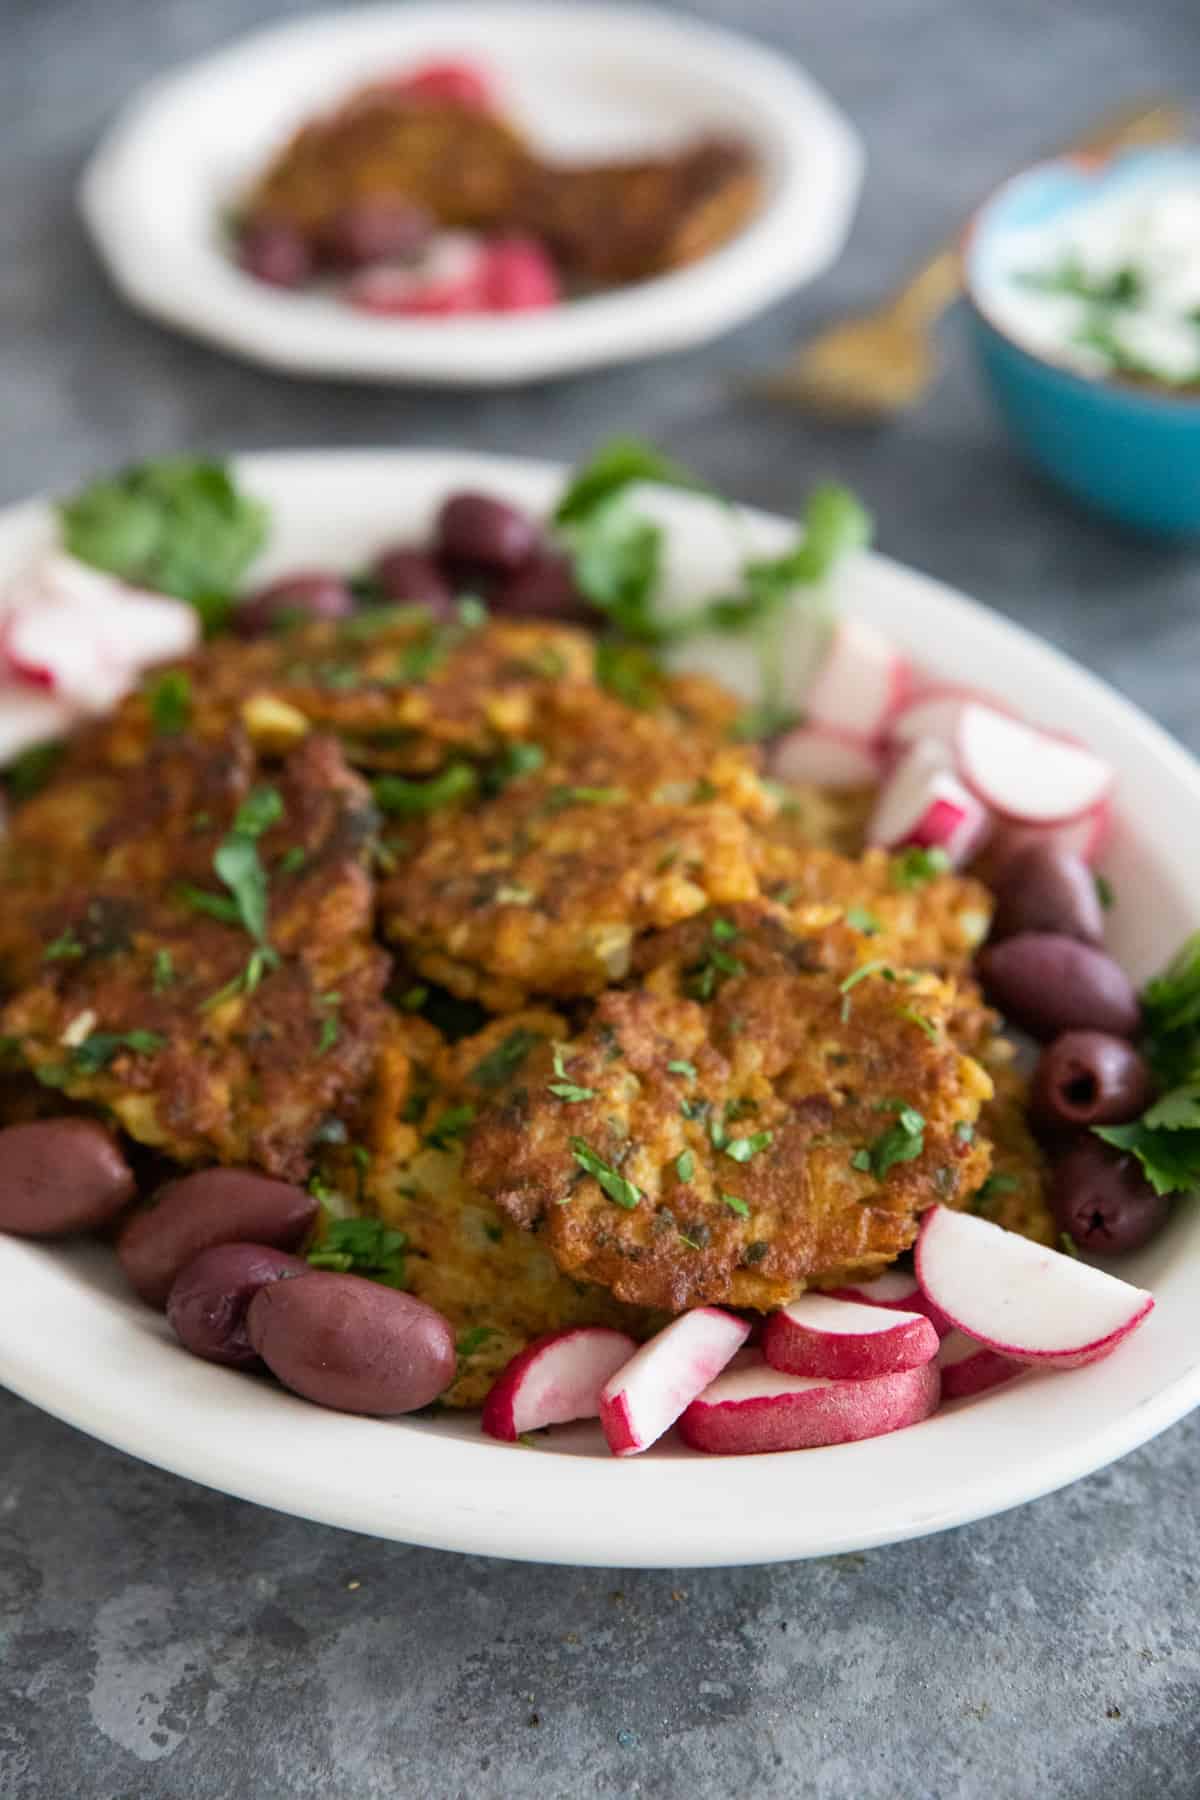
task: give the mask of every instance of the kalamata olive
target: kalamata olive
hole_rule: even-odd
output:
[[[1122,1153],[1092,1136],[1084,1137],[1060,1159],[1053,1173],[1052,1204],[1057,1225],[1083,1250],[1100,1255],[1130,1252],[1139,1248],[1152,1238],[1165,1222],[1170,1210],[1167,1198],[1156,1194],[1133,1155]]]
[[[246,1318],[250,1343],[279,1380],[294,1391],[319,1404],[346,1412],[387,1415],[412,1411],[433,1401],[454,1379],[456,1361],[454,1334],[447,1320],[431,1307],[407,1294],[355,1275],[315,1272],[300,1279],[276,1283],[261,1289],[251,1302]]]
[[[1096,1030],[1124,1038],[1136,1035],[1141,1012],[1135,988],[1125,973],[1108,954],[1074,939],[1057,933],[1026,932],[985,948],[977,958],[977,969],[986,994],[1011,1022],[1021,1027],[1044,1042],[1068,1030]]]
[[[132,1172],[113,1135],[99,1123],[74,1116],[15,1124],[0,1131],[0,1230],[20,1235],[56,1237],[94,1229],[111,1221],[132,1200],[135,1185]]]
[[[1091,944],[1102,943],[1104,931],[1103,912],[1092,871],[1080,856],[1066,850],[1043,845],[1028,845],[1003,863],[996,878],[996,911],[991,933],[992,942],[1029,932],[1061,934]]]
[[[539,545],[540,535],[537,525],[524,513],[508,503],[478,492],[461,492],[448,497],[439,512],[435,532],[438,553],[455,561],[464,561],[503,571],[514,571],[530,558]]]
[[[304,1189],[248,1169],[217,1167],[191,1173],[162,1188],[153,1207],[129,1220],[116,1243],[117,1255],[134,1289],[149,1303],[162,1308],[180,1271],[205,1249],[232,1243],[253,1243],[291,1250],[301,1241],[317,1214],[317,1201]]]
[[[396,604],[418,604],[427,606],[437,619],[451,616],[454,606],[454,590],[436,561],[429,553],[414,548],[397,546],[383,552],[373,566],[372,574],[389,601]]]
[[[253,637],[296,623],[307,623],[318,620],[335,620],[348,616],[355,608],[354,596],[346,582],[335,573],[318,569],[293,572],[258,590],[236,608],[232,621],[241,635]]]
[[[1060,1035],[1041,1053],[1031,1085],[1031,1107],[1039,1123],[1054,1128],[1074,1128],[1123,1122],[1138,1116],[1150,1102],[1153,1084],[1149,1066],[1139,1052],[1125,1039],[1094,1030],[1073,1030]]]
[[[377,196],[360,198],[344,205],[335,213],[322,233],[322,247],[333,261],[345,267],[356,268],[380,261],[403,260],[415,256],[427,246],[433,234],[434,222],[426,210],[402,199]]]
[[[257,280],[277,287],[290,289],[302,286],[312,278],[314,265],[311,250],[302,233],[284,221],[264,218],[247,222],[238,240],[237,259],[240,267]]]
[[[190,1261],[173,1282],[166,1304],[167,1318],[184,1347],[203,1359],[232,1366],[253,1367],[261,1362],[246,1333],[246,1313],[255,1294],[270,1282],[311,1274],[311,1267],[304,1259],[270,1246],[248,1243],[215,1245]]]
[[[574,622],[594,620],[596,614],[577,587],[569,559],[556,552],[543,551],[537,553],[493,592],[491,605],[498,615]]]

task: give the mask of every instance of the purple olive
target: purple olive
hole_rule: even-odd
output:
[[[311,250],[303,234],[295,227],[283,221],[264,219],[247,221],[238,240],[237,259],[239,266],[255,279],[276,287],[291,289],[303,286],[313,277],[314,265]]]
[[[440,556],[505,572],[515,571],[533,555],[540,542],[540,530],[527,515],[510,504],[477,492],[460,492],[449,497],[440,509],[435,530],[436,548]]]
[[[203,1251],[218,1245],[247,1242],[291,1250],[302,1240],[316,1216],[319,1203],[306,1190],[248,1169],[214,1167],[189,1174],[165,1185],[152,1207],[130,1219],[116,1242],[117,1255],[134,1289],[149,1303],[162,1308],[180,1271]]]
[[[1082,858],[1068,850],[1042,845],[1028,845],[1003,862],[996,881],[996,912],[991,931],[992,942],[1029,932],[1061,934],[1090,944],[1101,944],[1104,933],[1103,912],[1092,871]]]
[[[557,552],[543,551],[537,553],[492,593],[492,607],[499,616],[578,622],[594,620],[595,612],[576,586],[570,560]]]
[[[186,1349],[206,1360],[237,1367],[260,1367],[262,1362],[247,1336],[246,1315],[251,1301],[262,1287],[276,1281],[311,1274],[311,1266],[301,1258],[270,1246],[241,1243],[214,1246],[190,1261],[173,1283],[166,1306],[168,1320]]]
[[[1170,1212],[1168,1199],[1155,1193],[1134,1156],[1120,1152],[1091,1136],[1082,1138],[1055,1166],[1051,1201],[1056,1222],[1081,1250],[1100,1255],[1120,1254],[1140,1248],[1161,1229]]]
[[[1136,1035],[1140,1020],[1140,1008],[1135,987],[1114,959],[1096,948],[1062,934],[1026,932],[985,948],[977,959],[977,969],[987,996],[1009,1020],[1043,1042],[1071,1030],[1093,1030],[1129,1039]]]
[[[236,608],[233,621],[239,634],[249,637],[258,636],[292,624],[345,618],[355,609],[354,597],[347,583],[335,573],[319,570],[304,570],[291,573],[258,590]]]
[[[455,591],[433,557],[426,552],[413,548],[398,546],[382,552],[373,566],[372,575],[392,604],[423,604],[438,618],[450,617],[453,612]]]
[[[412,1411],[433,1401],[455,1379],[456,1357],[454,1334],[446,1318],[410,1295],[354,1275],[314,1272],[299,1279],[262,1287],[250,1303],[246,1324],[251,1344],[281,1382],[313,1402],[341,1411],[384,1416]]]
[[[322,247],[333,261],[344,267],[355,268],[378,262],[414,258],[427,247],[434,232],[434,222],[428,212],[413,203],[384,195],[351,200],[336,212],[322,233]]]
[[[113,1134],[96,1121],[71,1116],[20,1123],[0,1130],[0,1230],[23,1236],[60,1237],[97,1228],[109,1223],[134,1197],[134,1176]]]
[[[1150,1068],[1139,1052],[1125,1039],[1094,1030],[1073,1030],[1060,1035],[1042,1052],[1031,1085],[1031,1107],[1036,1120],[1047,1127],[1067,1129],[1124,1122],[1138,1116],[1150,1102],[1153,1086]]]

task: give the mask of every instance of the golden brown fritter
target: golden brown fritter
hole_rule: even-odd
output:
[[[159,875],[158,886],[94,886],[58,900],[43,916],[43,958],[35,979],[7,1003],[0,1024],[39,1079],[74,1099],[109,1107],[131,1136],[184,1162],[247,1162],[292,1179],[308,1172],[311,1139],[322,1119],[363,1086],[384,1015],[381,998],[389,961],[371,942],[372,888],[363,862],[374,816],[364,785],[348,769],[334,740],[312,737],[289,759],[270,788],[259,783],[246,798],[268,821],[251,841],[243,830],[241,861],[253,860],[266,879],[266,932],[260,942],[213,869],[213,851],[242,817],[225,795],[224,819],[214,815],[196,835],[207,844],[207,861],[198,865],[190,844]]]
[[[750,752],[683,729],[668,716],[634,712],[598,690],[564,687],[546,704],[536,749],[546,759],[480,808],[435,821],[419,851],[386,883],[380,902],[385,932],[430,979],[499,1011],[520,1004],[530,992],[569,997],[595,993],[627,974],[636,935],[692,915],[714,902],[729,903],[756,895],[755,844],[748,818],[766,816],[771,805]]]
[[[748,906],[690,921],[649,943],[661,953],[647,990],[602,995],[587,1026],[557,1057],[548,1045],[533,1048],[519,1076],[471,1128],[465,1166],[468,1179],[517,1223],[538,1230],[565,1274],[605,1285],[622,1301],[676,1312],[706,1302],[771,1308],[814,1281],[875,1271],[913,1242],[920,1212],[936,1202],[962,1203],[985,1180],[990,1156],[973,1129],[991,1080],[953,1041],[947,1030],[959,1000],[952,986],[924,973],[896,983],[868,973],[850,987],[811,965],[807,946],[765,909]]]
[[[1048,1162],[1029,1125],[1027,1113],[1027,1082],[1013,1061],[1013,1047],[1008,1040],[995,1036],[979,1054],[992,1079],[996,1091],[980,1112],[980,1132],[990,1143],[992,1151],[992,1173],[973,1203],[975,1210],[1006,1229],[1050,1246],[1058,1246],[1058,1232],[1048,1202],[1050,1174]]]

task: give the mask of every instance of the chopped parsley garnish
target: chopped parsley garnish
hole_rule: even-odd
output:
[[[1141,996],[1143,1028],[1142,1048],[1164,1092],[1138,1119],[1118,1125],[1093,1127],[1095,1134],[1114,1148],[1135,1155],[1156,1194],[1186,1193],[1200,1187],[1200,931],[1189,936],[1164,970],[1146,984]]]
[[[556,1044],[553,1054],[553,1067],[556,1080],[548,1084],[548,1090],[551,1094],[569,1104],[582,1103],[596,1098],[596,1089],[578,1085],[568,1080],[564,1060],[564,1047]]]
[[[938,847],[927,848],[912,846],[897,854],[893,859],[891,873],[894,886],[903,890],[917,889],[950,870],[951,862],[945,851]]]
[[[986,1205],[994,1198],[1002,1194],[1016,1191],[1020,1184],[1015,1177],[999,1172],[992,1172],[985,1180],[972,1197],[972,1207],[976,1210]]]
[[[861,1172],[870,1172],[879,1181],[883,1181],[893,1166],[914,1160],[923,1153],[925,1118],[918,1110],[901,1104],[895,1123],[879,1136],[869,1148],[860,1148],[851,1159],[851,1166]]]
[[[260,947],[258,974],[274,954],[266,944],[267,918],[267,876],[258,851],[257,839],[284,816],[283,802],[276,788],[264,787],[253,790],[239,808],[231,829],[214,853],[213,868],[232,896],[214,895],[188,884],[179,889],[179,897],[193,909],[227,923],[240,924]],[[245,977],[238,977],[238,984],[245,986]]]
[[[324,1011],[318,1034],[317,1053],[320,1056],[325,1054],[337,1044],[340,1034],[339,1010],[341,1002],[341,993],[332,992],[317,996],[317,1003]]]
[[[710,930],[710,935],[715,942],[724,944],[732,941],[739,937],[740,933],[739,928],[731,921],[723,917],[719,917],[713,921]]]
[[[405,816],[419,816],[436,811],[472,794],[478,785],[478,776],[470,765],[461,762],[449,764],[439,775],[425,781],[417,781],[394,775],[378,776],[371,785],[375,802],[384,813]]]
[[[868,936],[878,935],[882,928],[877,916],[865,908],[851,906],[845,913],[846,923],[854,929]]]
[[[439,1149],[447,1149],[466,1133],[476,1116],[476,1108],[470,1103],[463,1103],[444,1110],[432,1124],[426,1136],[427,1144]]]
[[[177,735],[185,730],[189,722],[191,706],[191,680],[184,670],[170,670],[160,675],[149,690],[148,701],[151,718],[155,731],[161,735]]]
[[[481,777],[481,786],[488,795],[498,794],[514,780],[538,770],[544,765],[546,758],[545,750],[536,743],[517,742],[511,744],[487,766]]]
[[[70,960],[81,958],[85,955],[85,947],[76,934],[73,927],[68,926],[60,935],[46,947],[42,954],[42,961]]]
[[[703,960],[685,972],[684,991],[692,998],[704,1001],[711,999],[725,978],[742,974],[745,967],[738,958],[722,947],[723,942],[733,941],[739,934],[737,928],[725,919],[717,918],[710,930],[710,942],[706,949]]]
[[[228,896],[213,894],[189,884],[182,884],[177,891],[178,897],[193,910],[227,923],[239,923],[240,915],[237,903]]]
[[[685,1059],[675,1059],[667,1063],[668,1071],[689,1080],[696,1080],[698,1071],[693,1063]]]
[[[572,1137],[569,1142],[572,1154],[578,1166],[595,1179],[607,1197],[626,1210],[635,1210],[643,1197],[637,1186],[601,1157],[582,1138]]]
[[[176,978],[172,953],[169,948],[161,947],[155,951],[152,974],[152,988],[154,993],[161,993],[173,984]]]
[[[151,1055],[161,1048],[166,1040],[159,1034],[151,1031],[136,1029],[125,1033],[92,1033],[72,1050],[72,1062],[79,1073],[94,1074],[105,1070],[120,1050],[128,1050],[138,1054]]]
[[[488,1089],[499,1089],[516,1073],[530,1052],[541,1040],[538,1034],[519,1026],[507,1035],[474,1066],[468,1077],[473,1084]],[[427,993],[427,990],[409,990],[413,992]]]
[[[320,1239],[307,1255],[307,1260],[313,1268],[342,1273],[353,1273],[392,1288],[403,1289],[406,1284],[405,1252],[407,1236],[374,1218],[326,1219],[323,1223]]]
[[[675,1170],[679,1180],[688,1184],[693,1178],[695,1167],[694,1155],[690,1149],[686,1149],[677,1156],[675,1163]]]
[[[721,1145],[724,1154],[736,1162],[742,1164],[749,1162],[752,1157],[768,1147],[773,1141],[774,1132],[766,1129],[750,1136],[731,1139]]]
[[[843,996],[840,1011],[842,1022],[850,1020],[851,1004],[850,996],[854,988],[862,981],[874,975],[878,975],[885,980],[893,982],[897,979],[894,969],[883,959],[875,959],[859,966],[839,984],[839,993]]]
[[[582,786],[559,785],[550,789],[544,803],[544,810],[553,813],[564,810],[574,805],[614,805],[623,803],[629,797],[626,789],[620,787]]]
[[[238,490],[225,464],[186,457],[169,457],[127,468],[113,476],[93,482],[59,507],[65,548],[76,557],[142,587],[181,598],[196,607],[207,631],[223,624],[243,573],[266,539],[267,508]]]
[[[496,1329],[488,1326],[476,1326],[463,1334],[459,1339],[456,1346],[458,1358],[465,1360],[473,1356],[484,1344],[497,1335]]]
[[[750,1216],[750,1208],[744,1199],[725,1191],[721,1191],[720,1196],[721,1201],[733,1212],[739,1217],[746,1218]]]
[[[239,807],[233,822],[231,834],[243,838],[257,839],[268,829],[283,820],[284,810],[282,799],[277,789],[270,787],[260,787],[251,791]]]
[[[1070,1232],[1064,1230],[1059,1233],[1060,1247],[1063,1253],[1078,1261],[1080,1253],[1076,1243]]]
[[[1095,890],[1101,906],[1105,910],[1111,910],[1115,902],[1115,893],[1112,885],[1106,876],[1098,872],[1093,875]]]
[[[279,955],[270,945],[262,944],[252,950],[242,970],[203,1002],[202,1010],[208,1011],[239,995],[249,995],[255,992],[266,972],[279,966]]]
[[[657,703],[661,689],[662,671],[652,650],[644,644],[600,640],[595,647],[595,675],[598,683],[635,710],[649,710]]]
[[[4,783],[11,798],[18,802],[31,798],[46,785],[56,770],[65,752],[65,743],[56,740],[33,746],[15,757],[4,772]]]
[[[307,858],[307,851],[301,845],[294,845],[287,849],[281,857],[277,866],[278,873],[284,876],[288,876],[297,872],[305,865]]]
[[[903,1020],[916,1026],[933,1042],[938,1042],[940,1035],[937,1025],[926,1015],[911,1007],[902,1007],[897,1009],[898,1016]]]

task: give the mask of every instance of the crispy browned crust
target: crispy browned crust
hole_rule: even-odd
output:
[[[473,1128],[466,1161],[467,1177],[515,1222],[539,1229],[564,1272],[608,1286],[621,1301],[674,1311],[710,1301],[763,1308],[776,1305],[816,1279],[882,1267],[912,1242],[920,1212],[937,1201],[960,1202],[978,1187],[988,1170],[988,1150],[971,1131],[992,1085],[982,1067],[962,1053],[948,1032],[958,999],[953,987],[925,974],[902,986],[870,975],[845,995],[838,980],[811,967],[806,944],[759,908],[722,913],[722,936],[712,940],[713,913],[662,935],[657,991],[606,993],[562,1060],[574,1099],[555,1095],[550,1050],[535,1050],[509,1091]],[[900,1104],[920,1112],[926,1121],[920,1156],[894,1166],[882,1181],[851,1163],[888,1129]],[[628,1210],[606,1194],[573,1153],[579,1141],[621,1172],[639,1196]],[[688,998],[713,942],[737,964],[705,1001]],[[768,1131],[771,1138],[744,1161],[726,1145]]]

